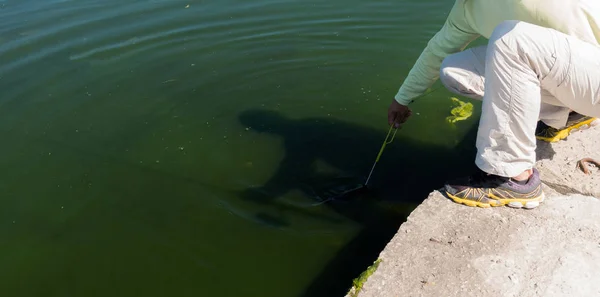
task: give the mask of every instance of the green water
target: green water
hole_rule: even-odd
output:
[[[445,119],[453,106],[448,91],[441,89],[412,105],[414,115],[385,152],[373,176],[370,191],[347,200],[318,205],[311,186],[342,176],[365,178],[387,132],[386,107],[430,37],[440,28],[453,1],[261,0],[80,0],[0,0],[0,289],[2,296],[230,296],[293,297],[343,296],[354,277],[372,263],[411,210],[447,178],[467,171],[473,160],[474,136],[479,113],[477,101],[473,118],[450,125]]]

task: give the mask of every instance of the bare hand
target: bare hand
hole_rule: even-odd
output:
[[[412,114],[412,112],[408,106],[399,104],[396,100],[392,100],[392,102],[388,110],[388,125],[395,125],[395,128],[399,128],[401,124],[405,123]]]

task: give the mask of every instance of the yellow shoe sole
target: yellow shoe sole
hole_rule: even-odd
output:
[[[590,127],[590,124],[598,119],[594,118],[591,118],[591,119],[586,120],[561,130],[553,136],[552,137],[536,136],[537,139],[542,141],[549,142],[554,143],[552,142],[557,142],[566,138],[573,132],[581,130],[584,130]]]
[[[494,196],[488,197],[492,199],[490,203],[486,203],[457,197],[447,192],[446,193],[454,202],[471,207],[490,208],[490,207],[507,206],[513,208],[519,208],[532,209],[538,207],[543,200],[544,202],[545,196],[543,192],[539,197],[528,199],[501,199]]]

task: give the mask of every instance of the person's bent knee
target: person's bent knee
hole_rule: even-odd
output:
[[[457,89],[458,82],[453,75],[455,72],[456,66],[454,62],[454,55],[450,55],[443,60],[440,69],[439,78],[440,76],[440,81],[445,87],[451,91]]]
[[[450,55],[443,60],[440,68],[439,77],[440,81],[444,87],[454,94],[476,99],[480,99],[483,95],[474,90],[479,88],[471,84],[477,80],[472,77],[479,75],[470,70],[465,68],[464,61],[464,52],[454,54]]]

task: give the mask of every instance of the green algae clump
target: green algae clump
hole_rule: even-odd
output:
[[[472,115],[473,111],[473,107],[472,103],[466,103],[454,97],[449,98],[451,99],[456,106],[451,111],[452,116],[447,116],[446,120],[451,123],[455,123],[455,122],[467,119]]]
[[[361,291],[364,284],[367,280],[377,269],[382,260],[381,259],[377,259],[377,260],[356,278],[353,281],[353,286],[350,292],[349,291],[349,296],[353,297],[357,297],[360,291]]]

